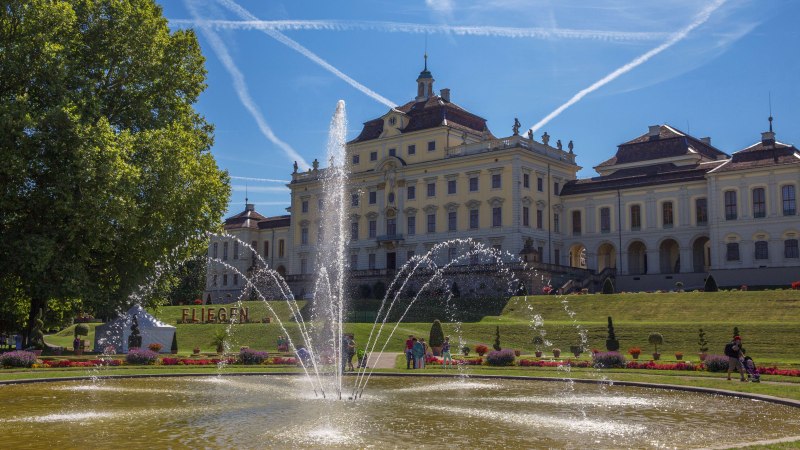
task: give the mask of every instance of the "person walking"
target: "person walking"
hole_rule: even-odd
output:
[[[452,359],[450,349],[450,336],[446,336],[442,348],[442,364],[444,368],[447,368],[448,364],[452,365]]]
[[[348,335],[347,356],[348,371],[353,371],[355,370],[353,362],[353,358],[355,357],[356,351],[356,347],[353,335]]]
[[[740,374],[740,381],[746,381],[742,361],[744,357],[744,349],[741,345],[741,340],[740,336],[734,336],[733,340],[724,347],[724,352],[728,359],[727,380],[731,381],[731,371],[738,370]]]
[[[425,354],[424,347],[423,343],[416,339],[418,338],[413,338],[413,343],[412,350],[414,361],[414,369],[420,369],[424,368],[424,360]]]
[[[412,352],[414,341],[414,335],[409,335],[405,343],[405,351],[407,363],[407,369],[416,368],[413,356],[413,350]]]

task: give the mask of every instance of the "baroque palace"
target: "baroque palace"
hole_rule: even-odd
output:
[[[449,88],[434,94],[434,78],[426,66],[417,79],[417,98],[365,123],[360,134],[346,145],[350,182],[350,224],[349,263],[352,276],[388,280],[409,258],[426,252],[438,243],[455,238],[469,238],[518,256],[541,272],[551,274],[556,288],[568,279],[573,287],[595,286],[589,282],[614,276],[617,290],[673,289],[679,280],[688,289],[701,287],[710,272],[721,286],[758,285],[786,285],[798,276],[800,224],[797,217],[797,189],[800,184],[800,150],[776,140],[771,123],[759,142],[729,155],[713,146],[709,138],[696,138],[668,125],[652,125],[645,134],[619,145],[615,155],[595,168],[598,177],[577,180],[578,167],[571,140],[564,149],[560,139],[554,146],[546,132],[537,141],[532,134],[520,135],[516,118],[511,137],[498,138],[490,132],[484,119],[452,103]],[[315,161],[311,170],[292,173],[290,216],[262,217],[251,204],[224,223],[225,232],[249,244],[288,281],[294,293],[307,296],[312,288],[311,273],[315,272],[315,246],[321,221],[323,168]],[[255,255],[232,239],[213,238],[208,253],[226,264],[209,264],[204,300],[217,303],[235,300],[246,286],[237,273],[247,274],[257,262]],[[461,249],[453,247],[447,256],[454,259]]]

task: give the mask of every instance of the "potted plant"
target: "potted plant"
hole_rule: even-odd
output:
[[[708,347],[708,343],[706,339],[704,330],[700,327],[698,335],[699,353],[699,357],[700,361],[705,361],[707,355]]]
[[[436,356],[440,356],[442,348],[444,341],[444,335],[440,321],[437,319],[433,321],[430,331],[428,343],[435,357]]]
[[[199,354],[201,350],[199,346],[195,346],[193,349],[193,353],[194,355],[198,355]]]
[[[152,343],[147,346],[149,350],[150,350],[154,352],[159,353],[163,347],[162,344],[158,343]]]
[[[516,349],[515,348],[514,353],[516,357],[520,357],[521,355],[521,351],[520,349]]]
[[[660,360],[660,354],[658,351],[658,345],[663,344],[663,335],[659,333],[651,333],[648,338],[648,342],[655,346],[655,351],[653,354],[653,360]]]
[[[638,347],[633,347],[628,349],[628,352],[634,360],[637,360],[641,352],[641,349]]]
[[[466,345],[462,347],[462,352],[465,357],[468,357],[470,352],[470,347]]]
[[[675,357],[677,361],[679,361],[683,360],[683,353],[681,352],[675,352]]]
[[[684,286],[683,282],[679,281],[675,283],[676,292],[684,292]]]
[[[558,348],[553,348],[552,350],[554,358],[559,358],[561,353],[561,350]]]
[[[583,351],[583,347],[580,345],[571,345],[570,348],[571,353],[577,358],[581,355]]]
[[[535,355],[538,359],[542,357],[542,353],[541,348],[544,344],[544,338],[540,335],[536,335],[533,340],[533,343],[535,347]]]
[[[488,352],[488,346],[484,344],[477,344],[475,347],[475,352],[481,357]]]
[[[220,354],[224,352],[225,343],[228,337],[227,332],[223,329],[219,329],[212,338],[211,345],[215,347],[218,354]]]

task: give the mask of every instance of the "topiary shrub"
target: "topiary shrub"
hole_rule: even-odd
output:
[[[248,348],[241,348],[239,356],[239,360],[242,364],[249,365],[253,365],[262,364],[268,357],[268,352],[258,351],[252,350]]]
[[[74,333],[75,337],[82,336],[87,336],[89,332],[89,328],[87,324],[80,323],[75,326]]]
[[[608,318],[608,337],[606,341],[606,347],[608,351],[613,352],[617,351],[620,347],[619,342],[616,338],[611,315]]]
[[[488,346],[484,344],[477,344],[475,347],[475,352],[480,356],[482,356],[488,352]]]
[[[430,331],[428,344],[432,347],[442,347],[444,340],[444,335],[440,321],[437,319],[433,321]]]
[[[715,354],[711,355],[707,355],[707,356],[704,362],[707,371],[712,372],[726,372],[728,368],[729,360],[728,356],[722,355],[718,355]]]
[[[507,349],[506,350],[492,351],[489,352],[486,359],[488,364],[492,366],[506,366],[513,365],[515,358],[515,354],[513,350]]]
[[[662,345],[663,343],[663,335],[659,333],[651,333],[648,338],[648,342],[653,345],[655,346],[655,352],[657,355],[658,351],[658,345]]]
[[[716,292],[719,290],[716,282],[713,276],[714,275],[709,275],[706,279],[704,287],[704,291],[707,292]]]
[[[470,347],[465,345],[465,346],[462,347],[462,352],[465,357],[469,356],[470,351]]]
[[[593,354],[593,367],[598,369],[607,368],[624,368],[626,363],[625,358],[621,353],[614,351],[609,352],[599,352]]]
[[[496,332],[495,341],[493,345],[494,350],[497,351],[501,351],[502,349],[500,342],[500,335],[499,326],[496,327]]]
[[[31,330],[30,339],[30,346],[40,350],[44,349],[44,336],[42,330],[44,326],[43,317],[43,312],[40,307],[35,317],[33,326]]]
[[[156,363],[158,359],[158,354],[154,351],[147,349],[135,348],[130,350],[126,356],[126,362],[130,364],[139,365],[151,365]]]
[[[699,350],[701,354],[707,353],[708,349],[708,342],[705,337],[705,333],[703,329],[699,327],[698,340]]]
[[[178,350],[177,337],[177,332],[173,334],[173,338],[171,343],[171,347],[170,350],[172,354],[177,354]]]
[[[604,282],[603,283],[602,290],[602,294],[613,294],[615,290],[611,278],[606,278]]]
[[[0,354],[0,367],[9,367],[30,368],[36,361],[36,353],[25,351],[13,351]]]

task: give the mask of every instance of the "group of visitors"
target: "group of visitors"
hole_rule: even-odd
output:
[[[289,341],[286,337],[282,336],[278,336],[277,339],[277,351],[280,352],[287,352],[289,348]]]
[[[428,358],[434,356],[428,344],[426,343],[424,338],[418,338],[410,334],[405,343],[405,352],[407,364],[407,369],[424,369]],[[446,368],[453,363],[450,351],[450,337],[446,336],[441,351],[443,360],[442,365]]]

